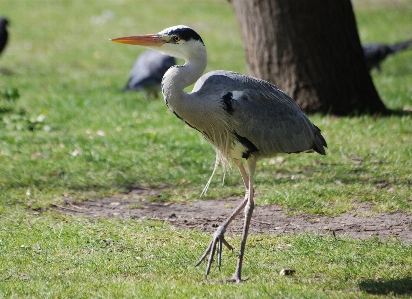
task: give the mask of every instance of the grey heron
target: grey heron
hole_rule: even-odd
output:
[[[207,51],[202,39],[192,28],[181,25],[165,29],[156,34],[122,37],[111,40],[115,42],[143,46],[186,60],[184,65],[171,67],[164,76],[162,82],[162,91],[166,104],[173,113],[191,127],[199,131],[209,141],[216,151],[216,161],[212,176],[221,161],[225,167],[231,160],[238,167],[246,189],[245,197],[241,203],[223,223],[216,230],[206,250],[197,263],[196,267],[207,258],[206,277],[209,273],[216,251],[219,270],[221,265],[222,243],[231,250],[234,250],[225,239],[224,234],[233,219],[244,209],[245,213],[240,252],[236,269],[230,281],[241,282],[241,272],[247,237],[254,206],[254,178],[256,163],[259,159],[271,157],[280,153],[294,153],[312,151],[325,155],[326,142],[319,128],[312,124],[293,99],[270,83],[259,79],[233,72],[220,70],[207,73],[201,77],[207,65]],[[187,93],[182,89],[195,83],[192,93]],[[247,173],[241,159],[246,159]],[[203,191],[209,186],[211,177]]]
[[[9,23],[7,19],[8,18],[2,17],[0,19],[0,53],[3,51],[7,43],[8,38],[8,34],[7,27]]]
[[[380,63],[390,55],[394,54],[402,50],[409,48],[412,44],[412,40],[407,40],[407,41],[395,43],[396,44],[389,44],[369,43],[362,45],[363,50],[367,68],[369,72],[374,68],[380,69]]]
[[[124,91],[136,91],[143,90],[147,99],[152,95],[156,98],[158,97],[158,93],[161,89],[161,84],[162,78],[165,73],[171,66],[176,65],[175,58],[158,52],[153,50],[147,50],[139,55],[132,69],[127,83],[123,90]]]

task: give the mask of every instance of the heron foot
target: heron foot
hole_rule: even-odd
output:
[[[248,279],[249,278],[241,279],[240,277],[236,277],[236,275],[233,276],[233,277],[226,280],[226,282],[231,283],[240,283],[244,281],[247,281]]]
[[[208,254],[209,254],[208,263],[207,261],[206,277],[210,272],[211,265],[212,263],[216,252],[216,248],[217,246],[217,251],[218,267],[220,271],[221,264],[222,244],[224,244],[227,248],[233,252],[233,247],[225,240],[224,236],[225,230],[226,230],[224,226],[219,226],[215,232],[210,243],[209,244],[203,255],[202,255],[198,261],[195,266],[197,266],[201,264],[205,259]]]

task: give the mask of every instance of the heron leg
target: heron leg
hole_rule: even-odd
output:
[[[249,187],[248,198],[247,203],[245,209],[245,218],[243,230],[242,237],[240,252],[236,269],[233,275],[232,279],[228,280],[238,283],[242,282],[241,281],[241,273],[243,261],[247,238],[250,224],[254,208],[254,199],[253,179],[256,166],[256,159],[251,155],[247,161],[249,173]]]
[[[246,189],[246,192],[249,188],[249,179],[245,169],[241,160],[233,159],[234,163],[238,166],[240,172]]]
[[[229,225],[235,218],[245,206],[248,202],[248,198],[247,194],[242,202],[232,213],[226,220],[223,224],[218,227],[213,236],[212,239],[203,255],[199,259],[195,266],[199,265],[205,260],[206,256],[210,253],[209,258],[207,264],[206,277],[210,272],[210,268],[213,261],[213,258],[215,254],[217,245],[219,245],[217,255],[218,253],[218,266],[220,270],[221,262],[222,244],[224,244],[229,250],[233,251],[233,247],[225,240],[224,235],[226,230]]]
[[[227,228],[244,207],[245,207],[249,200],[249,194],[248,190],[249,184],[249,180],[244,167],[241,160],[234,160],[234,162],[238,167],[242,177],[244,183],[246,188],[246,192],[244,200],[241,203],[231,214],[222,225],[219,226],[215,232],[212,239],[204,253],[197,262],[195,266],[200,265],[205,259],[209,255],[206,272],[206,277],[210,272],[211,264],[212,264],[214,256],[216,252],[216,246],[217,248],[218,268],[220,269],[221,264],[222,244],[226,246],[229,250],[233,251],[233,247],[225,240],[224,235]]]

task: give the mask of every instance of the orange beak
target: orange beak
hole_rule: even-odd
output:
[[[132,36],[122,37],[111,39],[111,41],[124,44],[138,45],[147,47],[151,47],[155,46],[159,47],[165,43],[165,42],[159,35],[153,34],[147,34],[149,35]]]

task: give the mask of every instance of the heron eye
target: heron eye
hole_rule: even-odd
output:
[[[178,36],[174,36],[173,39],[175,42],[179,42],[180,41],[180,37]]]

